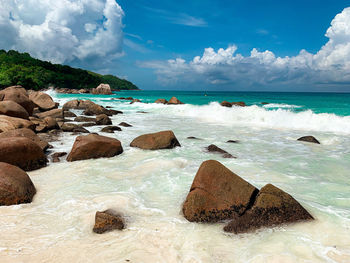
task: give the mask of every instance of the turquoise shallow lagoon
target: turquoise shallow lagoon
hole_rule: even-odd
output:
[[[88,127],[90,131],[117,138],[122,142],[124,153],[117,157],[68,163],[64,161],[29,173],[38,190],[34,200],[31,204],[1,208],[0,234],[1,238],[0,250],[1,262],[69,262],[73,259],[77,262],[350,262],[350,94],[243,93],[148,91],[136,91],[120,92],[110,96],[56,94],[50,91],[51,95],[62,104],[67,101],[76,98],[93,100],[100,104],[122,110],[124,114],[111,117],[114,125],[124,121],[134,125],[114,134],[100,133],[101,126]],[[210,224],[197,224],[188,222],[181,214],[181,208],[200,163],[209,159],[216,159],[246,180],[258,187],[271,183],[291,194],[315,217],[316,221],[262,230],[251,234],[231,235],[223,232],[224,223]],[[146,151],[129,147],[130,142],[139,134],[172,129],[183,147],[170,150]],[[128,226],[125,231],[97,235],[92,233],[95,211],[113,208],[126,215]],[[53,143],[54,151],[70,151],[76,135],[67,133],[57,142]],[[205,152],[204,147],[214,143],[238,158],[225,159],[218,155]],[[187,104],[170,106],[151,103],[158,98],[169,99],[174,95]],[[234,101],[245,101],[249,107],[224,108],[217,103],[223,100]],[[295,139],[305,135],[314,135],[322,145],[300,142]],[[111,98],[132,96],[148,103],[135,103],[130,105],[128,101],[116,100]],[[187,136],[195,136],[203,140],[187,140]],[[230,140],[239,140],[238,144],[225,143]],[[261,102],[269,102],[264,106]]]

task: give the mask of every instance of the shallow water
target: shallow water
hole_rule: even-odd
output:
[[[0,262],[250,262],[350,262],[350,184],[349,179],[350,157],[350,117],[330,114],[317,114],[311,111],[295,112],[289,109],[270,110],[256,105],[245,108],[224,108],[215,103],[200,106],[188,105],[169,106],[111,101],[107,96],[95,97],[98,103],[111,106],[124,111],[124,115],[117,115],[112,118],[114,124],[125,121],[134,126],[112,134],[103,134],[120,139],[124,148],[124,154],[112,158],[72,162],[51,163],[48,167],[28,173],[38,191],[32,203],[0,208]],[[249,182],[259,188],[268,183],[274,184],[292,195],[315,217],[316,221],[262,230],[252,234],[232,235],[223,232],[224,223],[210,224],[197,224],[188,222],[181,214],[181,207],[200,164],[207,159],[216,159]],[[183,147],[170,150],[145,151],[127,146],[139,134],[172,129]],[[127,229],[99,235],[92,233],[95,212],[112,208],[124,214],[127,219]],[[204,147],[214,143],[238,158],[226,160],[219,155],[204,152]],[[69,151],[76,137],[68,133],[58,142],[53,143],[55,151]],[[298,137],[311,134],[320,140],[321,146],[295,141]],[[58,96],[62,102],[72,99],[72,95]],[[239,140],[238,144],[225,143],[228,139]],[[187,140],[187,136],[195,136],[203,140]],[[87,128],[99,132],[101,126]],[[136,111],[149,112],[144,114]]]

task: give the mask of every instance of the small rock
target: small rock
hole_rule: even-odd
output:
[[[304,137],[300,137],[300,138],[296,140],[301,141],[303,141],[311,143],[321,144],[320,143],[315,137],[311,136],[302,136]]]
[[[155,103],[160,104],[166,104],[169,102],[165,99],[157,99],[155,102]]]
[[[101,212],[96,212],[95,219],[95,224],[93,230],[93,232],[100,234],[101,234],[107,231],[116,230],[122,230],[125,228],[125,224],[124,220],[121,215],[118,214],[112,210],[109,210],[111,209]]]
[[[224,150],[220,148],[215,145],[212,144],[207,147],[206,148],[208,152],[211,152],[218,153],[222,154],[224,158],[237,158],[233,156]]]
[[[239,143],[239,141],[237,140],[228,140],[227,143]]]
[[[111,125],[112,123],[111,119],[105,114],[99,114],[101,115],[97,115],[96,118],[96,124],[99,125]]]
[[[114,131],[122,131],[122,129],[120,127],[116,126],[108,126],[103,128],[102,127],[101,132],[112,133],[114,133]]]
[[[143,149],[151,150],[164,149],[170,149],[174,148],[178,146],[181,147],[180,143],[179,142],[172,131],[163,131],[159,132],[150,134],[145,134],[138,137],[133,140],[130,145],[131,147],[135,147]]]
[[[125,122],[122,122],[118,124],[120,126],[127,127],[131,127],[133,126]]]

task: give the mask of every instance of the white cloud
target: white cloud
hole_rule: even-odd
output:
[[[272,52],[268,50],[261,52],[254,48],[251,52],[249,56],[243,56],[237,52],[237,47],[232,45],[225,49],[221,48],[216,51],[212,48],[206,48],[201,56],[196,56],[190,61],[186,61],[180,58],[164,61],[151,61],[139,63],[141,67],[151,68],[155,69],[159,80],[165,84],[172,84],[180,82],[185,83],[194,83],[229,84],[231,85],[238,84],[242,87],[250,87],[287,84],[293,85],[302,84],[312,84],[316,85],[329,83],[336,84],[349,84],[350,80],[350,7],[345,9],[333,19],[326,35],[329,39],[327,43],[315,54],[310,53],[305,50],[301,50],[297,56],[287,57],[278,57]]]
[[[28,52],[38,58],[52,61],[58,63],[68,62],[76,59],[83,60],[93,57],[117,57],[122,55],[123,28],[122,19],[124,15],[123,11],[115,0],[81,0],[77,1],[71,0],[0,0],[0,31],[2,36],[0,39],[0,47],[4,49],[13,49]]]

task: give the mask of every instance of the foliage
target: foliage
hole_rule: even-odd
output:
[[[110,75],[102,75],[85,70],[70,67],[65,65],[53,64],[49,62],[32,58],[28,53],[22,53],[12,50],[8,51],[0,50],[0,88],[15,85],[20,85],[28,89],[32,89],[37,90],[51,86],[62,88],[77,89],[91,89],[96,87],[102,83],[109,84],[113,90],[125,90],[138,89],[134,84],[126,80]]]

